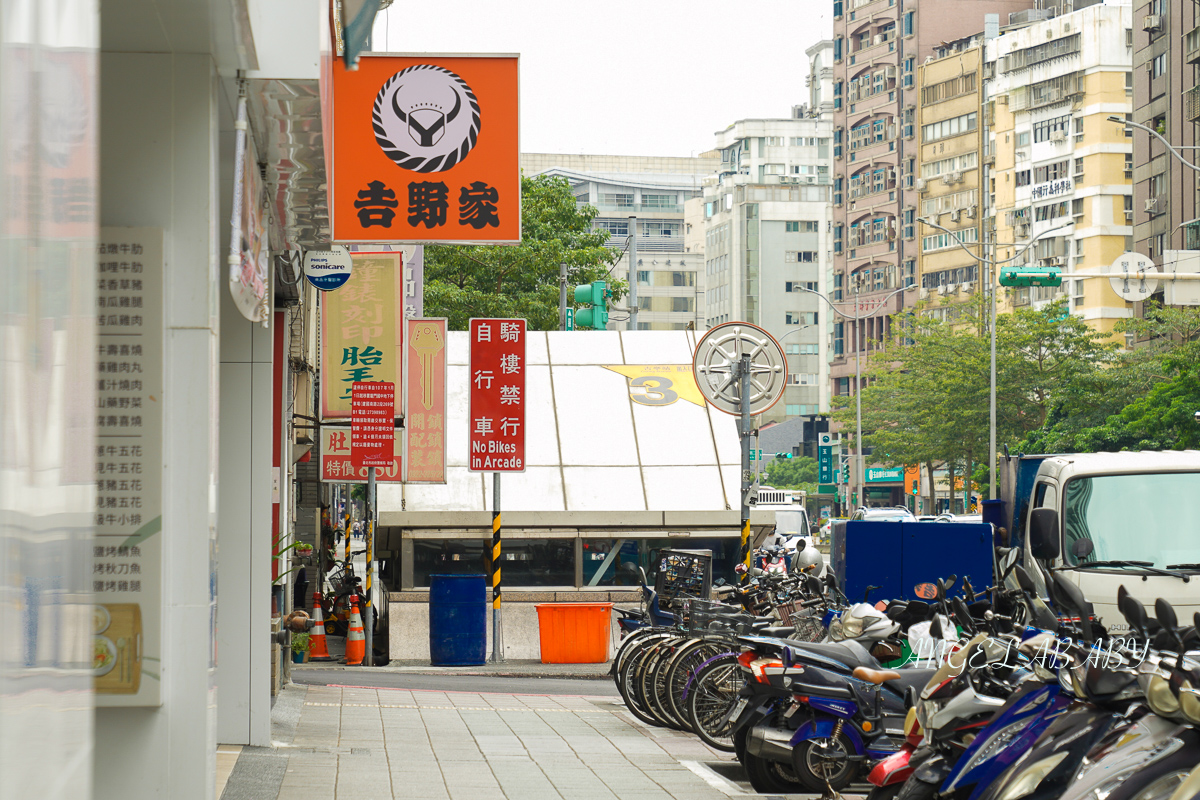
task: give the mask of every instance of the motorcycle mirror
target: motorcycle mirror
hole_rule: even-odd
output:
[[[943,579],[939,578],[936,585],[937,589],[936,598],[939,603],[944,603],[946,598],[946,586]]]
[[[1133,630],[1146,633],[1147,629],[1148,616],[1142,603],[1131,595],[1127,595],[1125,605],[1120,609]]]
[[[821,581],[815,576],[810,574],[806,576],[805,583],[810,592],[817,594],[821,594]]]
[[[969,577],[965,577],[964,580],[963,587],[968,603],[973,603],[976,598],[973,588],[970,582]]]
[[[930,635],[935,641],[935,642],[944,638],[940,615],[935,614],[930,626]]]
[[[836,591],[840,590],[839,584],[837,579],[835,575],[831,572],[826,574],[826,583],[831,589]]]
[[[871,592],[882,587],[874,585],[869,585],[865,588],[863,602],[865,603],[869,602],[869,596]]]
[[[1075,540],[1072,544],[1071,549],[1072,554],[1077,561],[1085,559],[1093,553],[1094,549],[1094,543],[1087,537]]]
[[[1019,585],[1022,590],[1031,593],[1036,592],[1036,587],[1030,576],[1023,566],[1017,565],[1015,568],[1015,573]]]
[[[968,608],[962,598],[954,598],[952,602],[954,606],[956,616],[960,625],[970,634],[973,635],[977,632],[977,628]]]
[[[1176,630],[1178,622],[1177,616],[1171,604],[1163,598],[1157,598],[1155,602],[1155,615],[1158,621],[1172,638],[1178,641],[1178,636]]]
[[[955,574],[951,574],[945,581],[945,590],[948,594],[948,592],[952,591],[958,580],[958,576]]]
[[[1093,640],[1091,625],[1093,608],[1077,585],[1061,573],[1055,572],[1053,576],[1053,583],[1060,601],[1064,605],[1076,611],[1079,616],[1081,637],[1086,643]]]

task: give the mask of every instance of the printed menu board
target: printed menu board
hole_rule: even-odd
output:
[[[97,250],[96,479],[95,534],[92,563],[94,688],[96,706],[156,706],[161,704],[162,444],[163,439],[161,403],[164,389],[163,264],[163,230],[155,228],[101,228]]]

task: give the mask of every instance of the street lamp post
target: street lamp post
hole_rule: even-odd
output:
[[[1065,230],[1068,226],[1059,226],[1042,232],[1032,239],[1013,257],[1001,261],[994,258],[997,244],[994,240],[983,244],[989,244],[993,258],[990,259],[974,254],[956,233],[925,217],[919,219],[925,225],[942,231],[950,235],[959,247],[980,264],[986,265],[988,278],[988,290],[990,297],[990,363],[989,386],[989,472],[990,478],[989,499],[996,500],[997,484],[996,466],[997,458],[997,415],[996,400],[997,388],[996,337],[997,316],[996,279],[995,271],[997,266],[1020,258],[1040,239],[1050,234]],[[969,496],[970,488],[969,477],[964,475],[964,485]]]
[[[819,297],[837,314],[847,319],[852,319],[856,322],[854,332],[856,379],[855,389],[856,409],[856,443],[855,452],[856,464],[855,471],[860,505],[864,502],[865,480],[862,453],[861,372],[861,356],[859,324],[861,320],[861,309],[859,301],[855,300],[855,315],[851,317],[839,309],[825,296],[813,290],[797,287],[802,291]],[[870,311],[868,317],[873,315],[885,306],[892,297],[914,287],[900,287],[884,297]]]

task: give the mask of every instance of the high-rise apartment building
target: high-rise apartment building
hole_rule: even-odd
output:
[[[703,179],[715,171],[719,162],[713,157],[688,158],[588,155],[522,154],[521,163],[525,175],[558,175],[570,181],[578,203],[594,205],[599,212],[593,224],[610,232],[609,246],[624,253],[612,273],[626,280],[630,275],[628,240],[631,224],[636,225],[636,273],[638,301],[637,327],[646,330],[677,330],[704,326],[703,292],[704,288],[703,254],[688,251],[685,241],[685,202],[701,195]],[[613,313],[608,326],[612,329],[625,329],[625,313]]]
[[[1126,2],[1091,5],[1005,33],[989,41],[988,63],[995,79],[989,83],[989,128],[995,166],[993,175],[995,239],[1000,260],[1016,257],[1020,244],[1042,236],[1014,265],[1041,263],[1072,271],[1101,273],[1131,246],[1137,210],[1133,204],[1133,141],[1108,116],[1124,117],[1132,110],[1131,8]],[[1098,331],[1111,332],[1117,320],[1132,315],[1132,305],[1121,299],[1104,279],[1067,279],[1061,288],[1039,287],[1013,289],[1001,295],[1002,308],[1044,304],[1064,294],[1070,297],[1070,310]]]
[[[743,120],[716,134],[721,159],[718,173],[707,180],[704,189],[705,263],[705,318],[708,326],[738,320],[762,326],[780,341],[788,358],[788,384],[783,400],[764,416],[768,420],[823,414],[828,411],[828,344],[829,316],[821,300],[804,290],[826,294],[830,247],[830,120],[809,116],[806,108],[798,107],[790,119]]]
[[[1133,50],[1133,121],[1157,130],[1175,147],[1192,148],[1200,144],[1197,125],[1200,120],[1200,89],[1197,85],[1197,66],[1200,62],[1200,9],[1195,2],[1169,2],[1165,0],[1133,0],[1129,35]],[[1134,248],[1161,266],[1166,250],[1200,249],[1200,226],[1195,221],[1200,215],[1195,172],[1177,162],[1160,141],[1143,130],[1132,130],[1134,162],[1133,176]],[[1183,154],[1194,163],[1197,150],[1184,149]]]
[[[916,176],[913,182],[919,201],[917,216],[935,222],[947,231],[921,224],[913,231],[912,209],[905,207],[901,239],[914,240],[920,300],[930,300],[928,314],[946,316],[955,312],[955,304],[939,300],[964,301],[983,285],[980,279],[986,277],[972,253],[977,254],[987,203],[984,171],[979,168],[986,159],[983,106],[984,86],[983,36],[940,46],[933,59],[917,66],[916,117]],[[966,252],[957,242],[972,244],[973,252]]]
[[[834,326],[833,391],[850,395],[856,360],[888,335],[888,316],[916,300],[916,292],[901,292],[882,304],[889,293],[915,281],[918,250],[916,219],[920,197],[915,188],[918,151],[916,69],[942,45],[982,30],[985,14],[999,14],[1002,20],[1030,6],[1030,0],[834,0],[834,254],[831,298],[849,315],[856,307],[863,318],[859,323],[839,321]],[[947,172],[962,172],[964,183],[979,180],[964,163]]]

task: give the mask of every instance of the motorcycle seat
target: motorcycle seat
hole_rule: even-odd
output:
[[[852,669],[856,667],[880,668],[878,661],[861,645],[853,641],[849,641],[841,643],[815,643],[787,640],[787,644],[802,657],[806,654],[810,654],[815,657],[840,663],[847,669]]]
[[[893,670],[877,670],[866,667],[857,667],[851,672],[854,678],[867,682],[879,685],[891,680],[897,680],[901,678],[901,674]]]
[[[791,626],[769,626],[761,629],[756,629],[755,633],[766,636],[773,637],[784,638],[795,633],[795,627]]]

